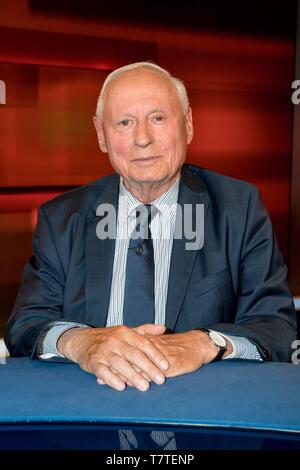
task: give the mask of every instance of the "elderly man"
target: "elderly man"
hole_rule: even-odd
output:
[[[85,370],[95,375],[99,384],[106,384],[120,392],[128,385],[146,392],[152,381],[162,385],[166,378],[193,371],[214,360],[236,358],[257,360],[289,361],[292,341],[296,338],[295,313],[291,296],[286,283],[287,271],[279,251],[270,220],[253,185],[191,165],[184,165],[187,148],[193,137],[192,113],[183,83],[155,64],[143,62],[120,68],[109,75],[102,88],[94,121],[101,150],[108,155],[116,173],[54,199],[41,206],[33,242],[34,254],[26,266],[17,300],[7,326],[5,339],[11,355],[77,363]],[[204,229],[204,244],[188,249],[186,231],[179,238],[174,235],[179,218],[185,224],[197,215],[196,206],[204,207],[204,222],[195,219],[196,232]],[[101,208],[114,207],[117,213],[115,236],[100,237],[97,228],[105,215]],[[187,207],[191,208],[190,217],[180,217]]]

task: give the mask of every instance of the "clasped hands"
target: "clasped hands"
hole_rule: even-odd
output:
[[[69,359],[79,364],[82,369],[95,375],[99,384],[106,384],[116,390],[122,391],[128,386],[135,387],[141,391],[148,391],[151,381],[162,385],[167,377],[172,377],[194,371],[213,360],[218,352],[217,347],[211,342],[206,333],[197,330],[181,333],[165,334],[165,325],[145,324],[135,328],[130,328],[126,326],[117,326],[102,328],[74,328],[67,331],[59,338],[57,346],[59,352]]]

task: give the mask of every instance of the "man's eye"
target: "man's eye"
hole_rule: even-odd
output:
[[[130,124],[130,120],[128,119],[124,119],[126,120],[123,120],[119,122],[119,126],[124,127],[128,127]]]
[[[165,117],[160,115],[156,116],[153,117],[155,118],[153,118],[155,122],[160,123],[162,123],[165,119]]]

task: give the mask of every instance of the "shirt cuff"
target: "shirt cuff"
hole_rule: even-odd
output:
[[[232,344],[233,350],[231,354],[225,357],[222,357],[223,360],[232,359],[241,359],[250,360],[263,361],[263,360],[256,346],[252,343],[246,338],[237,336],[226,335],[222,333],[219,333],[228,341]]]
[[[39,355],[39,359],[44,360],[50,360],[53,358],[66,358],[58,352],[57,347],[57,342],[61,335],[70,329],[75,328],[90,328],[90,326],[83,323],[69,322],[57,322],[52,324],[51,328],[48,330],[45,336],[42,341],[41,349],[43,353]]]

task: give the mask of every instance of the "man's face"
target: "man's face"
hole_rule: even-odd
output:
[[[178,173],[185,160],[187,144],[192,140],[193,132],[191,112],[184,114],[181,102],[174,85],[163,75],[144,69],[140,69],[127,72],[110,83],[105,96],[102,121],[96,118],[95,122],[101,150],[108,153],[111,163],[115,170],[129,184],[165,183],[173,179]]]

